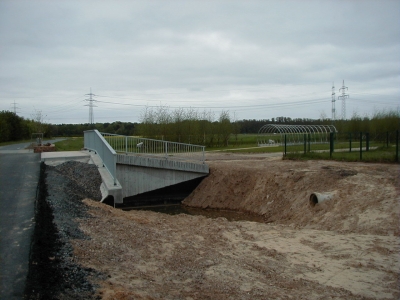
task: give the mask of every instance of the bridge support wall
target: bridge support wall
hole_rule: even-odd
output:
[[[122,198],[133,196],[157,189],[173,185],[194,179],[207,176],[209,172],[209,167],[205,164],[180,161],[175,161],[164,159],[151,157],[133,156],[118,154],[117,157],[117,166],[116,171],[118,180],[122,187]]]

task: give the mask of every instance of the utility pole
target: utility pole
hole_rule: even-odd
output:
[[[347,94],[345,94],[345,90],[348,90],[348,87],[345,87],[344,83],[344,79],[343,81],[343,84],[341,88],[339,89],[339,93],[341,90],[342,94],[338,97],[338,100],[342,100],[342,119],[345,120],[346,118],[346,104],[345,100],[350,96]]]
[[[14,114],[17,114],[17,109],[18,109],[20,108],[16,106],[17,104],[15,101],[15,99],[13,103],[10,103],[14,106],[13,107]]]
[[[335,100],[336,102],[335,95],[335,89],[334,84],[333,82],[332,89],[332,121],[335,121],[336,116],[335,109]]]
[[[89,99],[86,99],[84,100],[90,102],[84,106],[89,106],[89,124],[93,124],[94,123],[93,108],[93,107],[97,107],[92,103],[97,101],[94,99],[93,98],[94,94],[92,92],[90,87],[90,92],[89,94],[85,94],[85,96],[89,96]]]

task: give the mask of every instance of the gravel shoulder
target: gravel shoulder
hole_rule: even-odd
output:
[[[184,202],[187,206],[239,210],[264,216],[265,223],[229,221],[224,218],[211,219],[201,216],[177,215],[173,216],[145,211],[122,211],[102,204],[84,188],[91,184],[94,188],[95,172],[85,174],[86,164],[79,165],[80,172],[60,172],[71,179],[69,184],[81,186],[70,200],[47,200],[51,205],[58,235],[66,245],[68,256],[56,252],[52,260],[70,261],[78,272],[84,271],[79,280],[88,285],[58,291],[66,297],[85,292],[86,298],[119,299],[322,299],[332,298],[361,299],[396,299],[400,298],[399,277],[400,263],[398,165],[322,162],[304,162],[282,161],[277,158],[243,155],[214,154],[208,157],[211,173]],[[336,191],[335,199],[310,207],[308,201],[310,192]],[[48,189],[52,190],[54,172],[47,174]],[[53,197],[72,189],[65,189],[48,193]],[[61,213],[56,213],[65,203],[72,200]],[[60,186],[62,179],[55,185]]]

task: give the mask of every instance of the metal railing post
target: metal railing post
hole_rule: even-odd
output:
[[[117,184],[116,173],[117,157],[115,153],[113,156],[114,156],[113,171],[114,175],[115,173],[114,180],[114,186],[118,185]]]

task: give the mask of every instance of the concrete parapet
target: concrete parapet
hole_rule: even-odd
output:
[[[82,151],[58,151],[56,152],[42,152],[41,155],[41,160],[43,163],[44,161],[46,165],[51,165],[53,166],[61,164],[67,161],[78,161],[86,163],[88,163],[90,159],[90,155],[88,152]]]
[[[114,185],[114,180],[110,173],[104,165],[102,160],[99,155],[92,152],[88,152],[90,159],[89,163],[95,164],[98,168],[100,174],[102,178],[102,184],[100,188],[102,194],[102,198],[101,203],[109,196],[113,196],[115,204],[123,203],[122,190],[122,186],[117,179]]]
[[[175,160],[168,160],[164,158],[150,157],[137,155],[133,156],[131,155],[117,154],[117,164],[121,164],[160,169],[183,171],[187,172],[204,173],[205,175],[209,174],[209,166],[204,163],[199,163]]]

